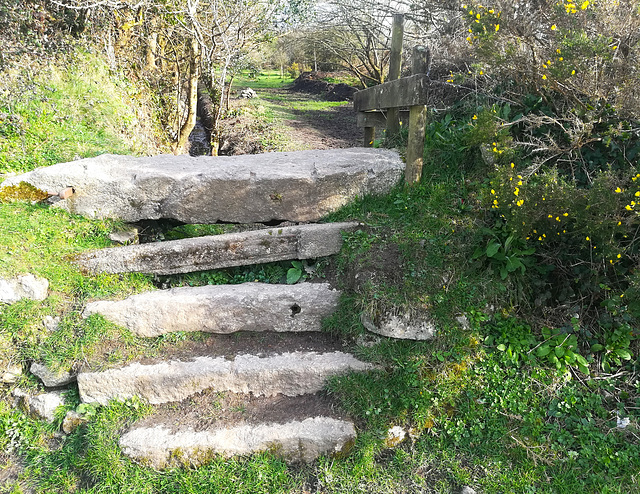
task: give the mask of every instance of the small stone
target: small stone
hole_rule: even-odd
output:
[[[5,303],[12,304],[24,298],[32,300],[43,300],[47,297],[48,287],[49,285],[47,280],[43,278],[38,278],[31,274],[27,274],[14,279],[0,279],[0,303]]]
[[[30,368],[30,372],[41,380],[46,387],[57,387],[64,386],[76,381],[76,375],[66,371],[53,371],[46,366],[35,361]]]
[[[456,320],[464,330],[470,330],[470,323],[467,317],[464,314],[457,317],[456,316]]]
[[[388,429],[387,434],[384,445],[388,448],[394,448],[398,445],[405,440],[407,433],[399,426],[395,426]]]
[[[239,93],[239,97],[245,99],[251,99],[257,97],[257,93],[251,88],[246,88]]]
[[[123,244],[133,244],[138,243],[138,236],[139,232],[137,228],[132,227],[130,228],[113,232],[109,236],[110,240],[116,243]]]
[[[476,491],[472,488],[468,486],[464,486],[460,492],[460,494],[476,494]]]
[[[64,433],[69,434],[73,432],[76,428],[83,424],[87,422],[87,419],[81,414],[74,411],[68,411],[63,421],[62,425],[62,429]]]
[[[55,410],[64,404],[63,391],[55,391],[32,396],[21,390],[17,389],[13,391],[13,395],[27,412],[34,417],[45,420],[51,423],[55,420]]]
[[[58,330],[59,329],[59,325],[61,320],[60,317],[46,316],[43,319],[43,324],[45,328],[48,332],[52,333]]]
[[[72,187],[67,187],[59,192],[58,197],[62,200],[63,200],[67,199],[73,195],[75,191]]]
[[[22,366],[17,364],[10,364],[4,371],[0,377],[0,382],[7,384],[13,384],[18,381],[22,374]]]
[[[363,313],[360,320],[367,330],[380,335],[397,339],[422,340],[427,340],[432,339],[435,335],[436,330],[435,326],[432,322],[425,320],[418,320],[414,318],[408,313],[402,315],[398,315],[388,311],[375,322],[367,315]]]

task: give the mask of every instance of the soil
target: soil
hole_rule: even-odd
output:
[[[150,427],[162,425],[174,431],[189,429],[201,431],[214,427],[226,427],[244,424],[269,423],[285,423],[296,420],[304,420],[311,417],[323,416],[343,420],[345,416],[325,393],[288,397],[281,395],[270,397],[258,397],[251,395],[215,392],[208,390],[180,402],[156,406],[155,411],[152,415],[134,424],[135,428]]]
[[[149,365],[172,360],[190,361],[201,356],[214,357],[224,357],[228,359],[232,359],[241,354],[249,354],[264,357],[290,352],[301,351],[310,351],[322,354],[337,351],[349,351],[341,341],[326,333],[311,332],[297,333],[278,333],[270,332],[239,332],[225,335],[200,333],[193,333],[184,340],[179,342],[174,342],[160,349],[151,356],[136,358],[132,359],[144,365]],[[110,362],[108,356],[113,350],[113,342],[109,342],[104,349],[98,350],[81,370],[86,371],[95,371],[124,366],[120,361]]]
[[[362,145],[364,134],[356,125],[356,116],[351,103],[319,110],[301,110],[293,108],[297,104],[313,101],[327,101],[326,94],[315,94],[296,90],[292,88],[264,88],[257,90],[259,97],[270,100],[272,104],[282,108],[283,117],[278,131],[283,144],[273,144],[265,143],[265,133],[269,131],[259,122],[254,122],[250,116],[240,115],[223,121],[223,134],[220,153],[225,155],[252,154],[270,151],[289,151],[313,149],[331,149],[357,147]],[[248,100],[232,97],[230,104],[232,108],[241,108]]]

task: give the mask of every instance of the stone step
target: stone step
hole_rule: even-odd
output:
[[[243,283],[245,284],[177,288],[144,293],[118,301],[100,301],[89,303],[83,313],[84,318],[94,314],[101,314],[108,320],[127,328],[139,336],[152,337],[176,331],[198,331],[225,334],[241,331],[265,331],[284,332],[321,331],[321,319],[329,316],[336,310],[340,293],[325,283],[301,283],[294,285],[278,285],[262,283]]]
[[[353,424],[337,410],[324,394],[307,395],[296,397],[277,396],[268,398],[224,393],[201,393],[181,402],[158,406],[152,415],[135,424],[120,438],[120,445],[125,455],[138,462],[159,469],[184,466],[198,466],[214,455],[230,456],[250,454],[269,450],[288,461],[310,461],[323,454],[347,454],[354,442],[356,435]]]
[[[199,157],[164,155],[151,157],[105,155],[41,168],[6,180],[0,187],[16,185],[23,181],[56,195],[71,188],[73,193],[55,204],[71,212],[94,218],[118,218],[128,222],[150,219],[172,218],[187,223],[261,223],[275,221],[316,221],[351,201],[357,196],[387,193],[400,179],[405,166],[396,152],[379,149],[354,148],[350,149],[306,151],[225,157]]]
[[[138,397],[152,404],[180,401],[205,390],[226,391],[237,393],[252,393],[258,396],[272,396],[279,394],[294,396],[319,392],[324,386],[328,378],[352,371],[364,371],[372,369],[372,365],[360,361],[350,354],[339,351],[323,352],[293,351],[263,357],[252,354],[240,354],[230,359],[223,356],[200,356],[187,360],[169,360],[152,364],[132,363],[125,367],[98,372],[79,372],[77,379],[81,400],[85,403],[96,402],[105,406],[112,398],[121,400]]]
[[[333,255],[340,251],[342,243],[341,231],[353,231],[359,227],[358,222],[313,224],[266,229],[145,244],[116,247],[94,251],[80,255],[77,260],[78,264],[91,273],[111,273],[138,272],[165,275],[295,259],[309,259]]]

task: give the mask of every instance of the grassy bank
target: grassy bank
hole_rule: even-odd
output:
[[[357,422],[359,436],[353,451],[345,458],[323,457],[313,464],[289,466],[268,454],[230,460],[218,458],[200,468],[157,472],[124,458],[117,443],[120,430],[152,411],[152,407],[132,399],[105,407],[80,406],[77,391],[68,391],[66,408],[84,411],[89,421],[69,435],[59,434],[60,420],[49,426],[13,408],[10,393],[16,387],[35,391],[40,385],[26,370],[34,359],[55,367],[70,368],[89,362],[99,365],[162,353],[163,348],[202,336],[180,334],[145,341],[99,318],[82,319],[80,314],[87,299],[123,296],[155,288],[157,280],[141,275],[83,275],[71,260],[78,252],[112,245],[107,235],[122,226],[118,222],[87,220],[50,207],[23,201],[0,203],[0,277],[29,272],[48,278],[52,295],[43,302],[22,302],[0,308],[0,364],[19,363],[26,372],[15,385],[0,387],[0,492],[167,493],[227,492],[232,493],[373,493],[456,492],[468,484],[478,492],[619,493],[639,492],[640,444],[638,425],[640,402],[636,324],[620,304],[608,310],[610,327],[595,313],[548,305],[537,306],[528,293],[554,287],[531,284],[546,274],[539,244],[533,253],[527,243],[506,245],[504,217],[519,207],[512,188],[502,194],[516,199],[510,210],[493,209],[496,166],[485,161],[479,147],[493,143],[494,135],[477,126],[478,113],[462,109],[447,115],[433,115],[428,128],[424,181],[413,187],[399,187],[384,197],[365,197],[329,217],[331,221],[353,219],[364,223],[361,229],[346,236],[343,251],[332,262],[322,262],[320,272],[345,292],[338,315],[325,322],[326,329],[347,341],[360,341],[358,356],[381,366],[371,375],[351,375],[333,380],[327,389]],[[97,117],[83,101],[85,93],[48,90],[41,81],[37,98],[16,98],[9,108],[26,125],[24,134],[2,134],[3,165],[7,171],[27,171],[35,166],[73,158],[74,153],[136,152],[126,132],[129,124],[113,118],[121,113],[121,92],[100,92]],[[435,340],[422,342],[375,339],[363,328],[362,314],[375,323],[389,313],[437,328]],[[215,272],[163,280],[174,285],[253,281],[282,282],[290,265],[273,265]],[[498,170],[509,184],[527,167],[512,156]],[[392,449],[385,441],[389,427],[401,426],[409,437]],[[202,227],[185,227],[164,232],[165,238],[213,233]],[[59,138],[37,137],[38,122],[56,127]],[[45,316],[60,317],[59,330],[49,333],[41,322]],[[65,121],[57,122],[55,108],[78,109]],[[624,334],[618,315],[626,316],[631,331]],[[275,125],[292,115],[272,112]],[[38,139],[44,139],[47,148],[37,148]],[[59,78],[73,80],[73,71]]]

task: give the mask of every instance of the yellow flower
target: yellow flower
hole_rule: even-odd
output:
[[[589,5],[590,2],[587,0],[585,0],[581,5],[581,10],[585,10]]]
[[[636,197],[640,197],[640,191],[638,191],[634,194]]]
[[[586,238],[586,241],[590,241],[590,237],[588,235]]]
[[[555,31],[557,28],[557,27],[554,23],[551,27],[551,30]]]
[[[561,221],[559,217],[556,217],[555,220],[559,222],[560,221]]]
[[[624,191],[619,187],[618,186],[615,190],[615,193],[620,193]]]
[[[631,211],[633,209],[630,205],[626,205],[625,208],[627,210]]]
[[[552,218],[553,217],[550,213],[548,216],[548,218]]]
[[[518,181],[517,185],[521,186],[522,184],[523,186],[523,183],[521,179],[520,181]]]
[[[477,115],[474,114],[472,118],[472,120],[477,120],[478,119]]]
[[[499,29],[500,25],[498,24],[497,25],[496,23],[495,28],[496,33]]]
[[[522,206],[524,202],[524,200],[520,200],[516,202],[517,206]],[[523,224],[524,226],[524,221]]]
[[[559,57],[559,61],[563,61],[565,59],[563,57]]]
[[[572,70],[571,75],[575,75],[576,71],[574,70]]]
[[[517,186],[514,191],[514,195],[517,196],[519,195],[519,189]]]
[[[498,205],[498,201],[496,200],[494,200],[493,203],[494,205]]]
[[[542,79],[545,80],[547,79],[547,76],[546,75],[542,75]]]
[[[621,254],[617,254],[617,258],[620,259],[621,258]]]
[[[481,70],[479,73],[479,75],[483,75],[483,71]]]
[[[617,225],[617,226],[621,226],[621,222],[619,221]]]
[[[563,216],[566,216],[564,217],[568,216],[568,213],[564,212],[566,213],[563,213]]]
[[[481,16],[478,12],[478,14],[476,14],[476,18],[479,19],[481,18]]]
[[[466,10],[467,9],[467,5],[465,3],[464,5],[463,3],[462,8]]]
[[[511,168],[514,168],[515,166],[515,165],[513,162],[510,164]],[[640,195],[640,192],[639,193]]]
[[[542,237],[538,237],[538,240],[541,241],[542,241]]]

